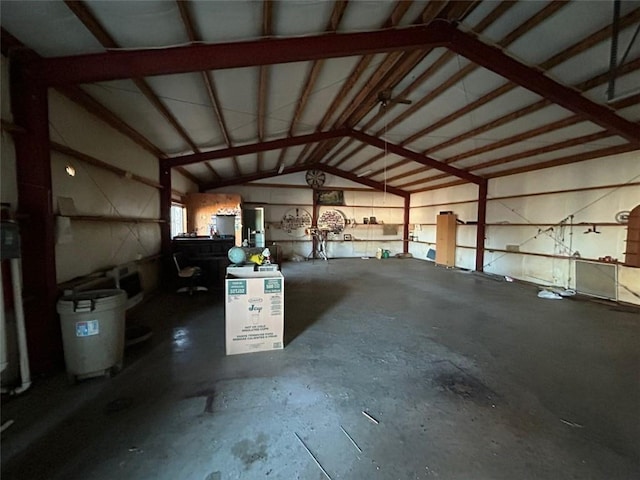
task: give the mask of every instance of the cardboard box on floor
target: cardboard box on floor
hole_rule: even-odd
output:
[[[284,278],[281,272],[277,271],[267,272],[248,272],[237,275],[231,273],[227,274],[225,284],[225,342],[227,355],[282,349],[284,333]]]

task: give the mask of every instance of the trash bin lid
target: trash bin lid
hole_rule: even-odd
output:
[[[126,304],[127,298],[127,292],[121,289],[100,289],[98,290],[89,290],[80,292],[70,295],[66,295],[60,298],[57,303],[57,309],[58,313],[72,313],[78,310],[79,306],[83,310],[88,308],[92,311],[96,311],[114,309]]]

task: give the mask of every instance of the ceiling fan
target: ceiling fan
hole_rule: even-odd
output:
[[[405,98],[401,98],[393,97],[391,89],[386,89],[379,92],[377,98],[380,105],[379,109],[379,113],[384,113],[390,104],[412,104],[411,100]]]

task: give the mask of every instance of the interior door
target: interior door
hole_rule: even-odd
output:
[[[265,247],[265,232],[264,207],[256,207],[254,208],[243,208],[242,213],[242,237],[243,241],[246,240],[251,247]]]

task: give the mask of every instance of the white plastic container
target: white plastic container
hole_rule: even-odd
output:
[[[88,291],[62,297],[58,300],[57,310],[60,315],[65,360],[68,377],[71,382],[85,378],[104,375],[109,376],[122,368],[125,342],[125,317],[127,294],[123,289],[105,289]]]

